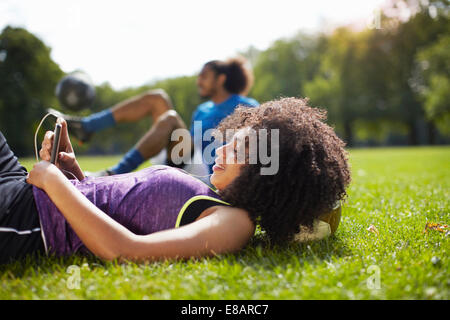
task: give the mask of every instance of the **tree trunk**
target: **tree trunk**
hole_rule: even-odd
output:
[[[437,131],[435,126],[433,122],[429,121],[428,123],[427,121],[427,143],[430,145],[435,145],[437,142]]]
[[[414,121],[408,123],[408,130],[409,128],[408,137],[408,144],[411,145],[417,145],[419,144],[417,128]]]
[[[346,143],[348,147],[354,146],[353,145],[353,132],[351,124],[351,122],[347,121],[344,124],[344,140]]]

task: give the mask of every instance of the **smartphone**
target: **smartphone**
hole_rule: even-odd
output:
[[[58,123],[56,123],[55,127],[53,144],[51,153],[51,157],[50,161],[52,164],[56,164],[56,161],[59,149],[60,140],[62,125]]]

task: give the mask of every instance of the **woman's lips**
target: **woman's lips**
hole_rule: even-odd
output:
[[[214,171],[218,171],[225,170],[225,168],[220,165],[219,166],[216,162],[212,169]]]

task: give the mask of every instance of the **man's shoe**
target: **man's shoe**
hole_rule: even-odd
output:
[[[89,141],[94,133],[85,130],[82,125],[82,117],[76,116],[67,115],[62,113],[61,112],[51,108],[47,108],[47,112],[52,114],[58,117],[60,117],[66,120],[68,127],[69,134],[73,135],[75,138],[84,143]]]

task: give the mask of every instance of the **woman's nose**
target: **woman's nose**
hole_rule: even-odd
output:
[[[223,162],[226,162],[227,156],[227,152],[228,148],[230,145],[230,143],[226,144],[225,144],[216,149],[216,155],[220,158],[221,158]]]
[[[222,145],[222,146],[216,149],[216,154],[218,157],[222,157],[224,159],[226,154],[225,151],[225,145]]]

